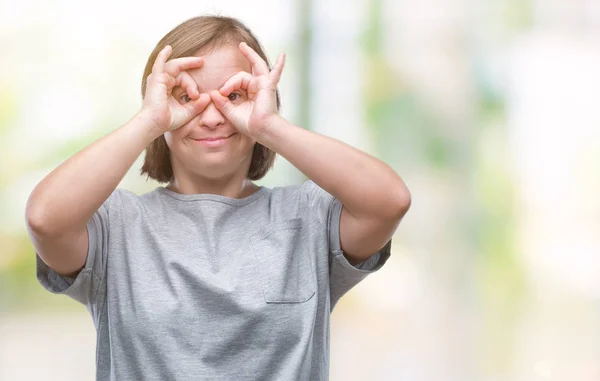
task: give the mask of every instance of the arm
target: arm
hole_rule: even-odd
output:
[[[26,220],[29,233],[36,250],[44,262],[59,274],[72,275],[82,268],[85,262],[88,246],[87,223],[93,214],[112,193],[136,159],[153,139],[149,126],[149,122],[142,114],[138,114],[125,125],[90,145],[67,160],[49,174],[35,187],[28,200],[26,208]]]
[[[168,46],[159,53],[148,80],[142,110],[123,126],[85,148],[60,165],[42,180],[31,193],[26,206],[26,221],[29,235],[40,258],[58,274],[73,276],[84,266],[88,250],[87,222],[116,188],[136,159],[152,141],[166,131],[180,127],[203,109],[211,98],[198,94],[197,88],[185,70],[201,66],[203,59],[196,57],[181,58],[166,62],[171,50]],[[174,86],[183,86],[194,101],[181,105],[170,96]]]
[[[277,152],[322,188],[341,201],[343,206],[340,224],[341,248],[352,264],[358,264],[383,247],[391,237],[410,206],[410,193],[403,181],[390,167],[378,159],[335,139],[297,127],[280,117],[274,117],[273,121],[260,137],[260,143]]]
[[[284,54],[280,54],[272,70],[260,56],[246,44],[240,43],[239,49],[252,65],[252,73],[239,72],[227,81],[220,90],[211,92],[211,98],[227,118],[242,132],[252,137],[258,142],[280,154],[318,185],[341,201],[343,205],[340,227],[342,249],[353,265],[359,263],[380,249],[388,242],[410,205],[410,194],[402,179],[385,163],[340,141],[294,126],[279,116],[276,104],[275,92],[283,70],[285,59]],[[226,98],[233,90],[242,90],[247,95],[243,102],[235,105]]]

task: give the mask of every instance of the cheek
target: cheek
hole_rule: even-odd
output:
[[[249,151],[251,154],[256,144],[256,141],[255,141],[250,138],[246,136],[243,136],[242,135],[240,144],[243,146],[244,150]]]
[[[170,149],[172,149],[176,146],[178,142],[185,138],[189,134],[190,124],[189,122],[181,127],[172,131],[168,131],[164,133],[165,140]]]

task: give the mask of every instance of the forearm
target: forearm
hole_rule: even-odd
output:
[[[260,143],[277,152],[322,188],[341,201],[349,212],[356,216],[399,218],[406,212],[410,203],[410,193],[400,176],[384,162],[366,153],[335,139],[303,129],[277,117],[275,120],[259,139]]]
[[[150,122],[141,114],[137,114],[129,122],[85,148],[64,162],[44,178],[35,188],[29,198],[26,210],[28,224],[33,231],[39,234],[58,234],[76,229],[84,226],[94,213],[110,195],[145,148],[157,135],[151,128]]]

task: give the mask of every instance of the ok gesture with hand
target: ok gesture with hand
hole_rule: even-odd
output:
[[[240,51],[252,66],[252,73],[241,71],[231,77],[219,90],[215,90],[210,93],[211,99],[226,118],[230,120],[239,131],[251,137],[260,136],[268,128],[271,118],[278,115],[276,94],[276,90],[284,67],[285,57],[283,53],[279,55],[272,70],[270,70],[266,62],[247,44],[242,42],[238,46]],[[237,91],[245,92],[246,96],[239,99],[232,99],[231,94]]]
[[[197,84],[186,70],[200,68],[203,64],[203,57],[186,57],[178,58],[168,61],[167,60],[172,51],[172,47],[168,45],[159,52],[152,68],[152,73],[147,77],[145,94],[142,105],[142,109],[161,133],[179,128],[205,109],[212,99],[206,94],[200,94]],[[183,96],[189,97],[190,101],[181,103],[172,96],[173,87],[181,87],[184,91]]]

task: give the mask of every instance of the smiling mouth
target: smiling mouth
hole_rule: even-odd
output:
[[[227,143],[228,139],[237,134],[235,133],[225,137],[213,138],[195,139],[191,139],[196,143],[207,147],[219,147]]]
[[[193,139],[194,141],[203,142],[214,142],[222,140],[225,140],[231,137],[236,134],[231,134],[231,135],[224,137],[213,138],[197,139]]]

